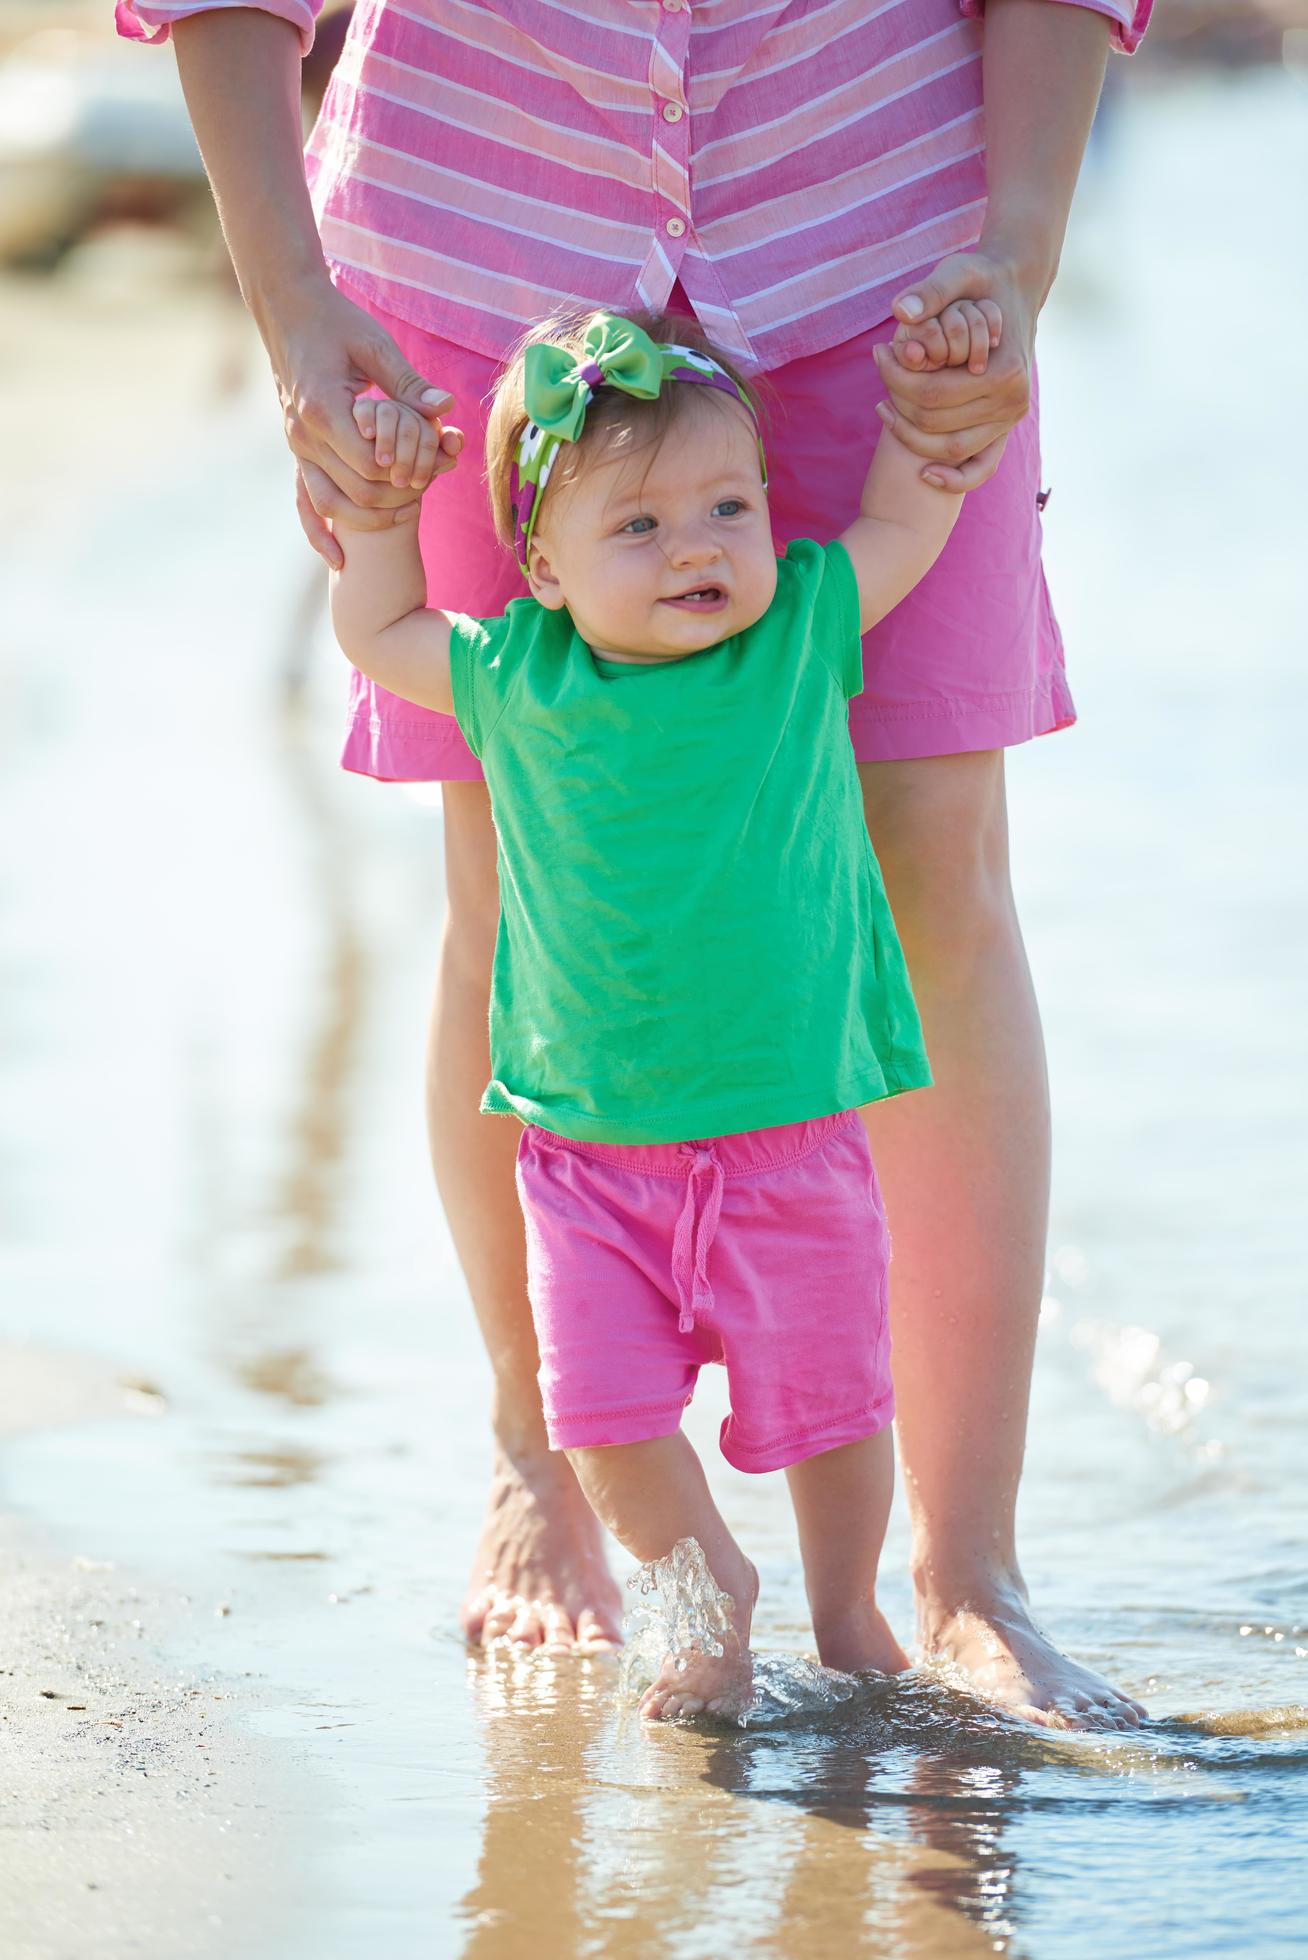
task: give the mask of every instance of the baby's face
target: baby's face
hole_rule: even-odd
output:
[[[677,417],[658,450],[587,461],[575,480],[553,485],[541,511],[532,549],[530,586],[547,607],[567,606],[581,637],[602,657],[636,661],[682,659],[748,628],[764,614],[776,590],[776,563],[754,425],[743,405],[724,398]]]

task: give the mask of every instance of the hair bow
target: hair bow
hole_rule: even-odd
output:
[[[713,357],[686,346],[656,344],[638,324],[614,314],[597,313],[585,328],[580,356],[551,341],[530,342],[524,353],[524,405],[529,419],[518,444],[511,490],[517,559],[524,574],[540,501],[561,444],[578,440],[595,387],[609,384],[638,399],[655,400],[668,380],[713,386],[741,402],[753,419],[756,413],[747,394]],[[759,458],[765,488],[767,483],[766,463],[760,435]]]
[[[563,441],[576,441],[584,423],[585,413],[595,386],[606,382],[639,399],[656,400],[661,390],[663,374],[661,351],[639,325],[617,316],[599,313],[588,325],[583,336],[583,353],[579,356],[552,342],[536,342],[527,347],[524,360],[524,398],[527,415],[542,432]]]

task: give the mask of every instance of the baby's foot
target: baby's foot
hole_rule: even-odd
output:
[[[875,1602],[864,1599],[835,1608],[825,1610],[820,1603],[814,1606],[814,1629],[821,1665],[843,1673],[875,1672],[894,1674],[909,1670],[912,1664]]]
[[[753,1676],[753,1659],[747,1642],[758,1589],[757,1570],[745,1560],[746,1575],[730,1602],[731,1625],[722,1632],[720,1654],[697,1646],[666,1654],[657,1678],[640,1699],[639,1712],[644,1719],[654,1721],[709,1714],[727,1716],[739,1714],[750,1701]]]

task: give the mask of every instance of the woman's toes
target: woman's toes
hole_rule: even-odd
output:
[[[544,1628],[541,1610],[538,1602],[520,1602],[519,1610],[502,1637],[508,1645],[525,1648],[534,1648],[540,1645],[544,1637]]]
[[[482,1636],[486,1617],[491,1608],[495,1595],[488,1589],[483,1589],[468,1600],[461,1614],[461,1624],[465,1637],[471,1642],[479,1642]]]
[[[612,1651],[621,1645],[621,1634],[615,1626],[596,1612],[588,1608],[583,1610],[576,1616],[575,1643],[578,1649],[591,1653]]]
[[[483,1645],[489,1645],[503,1638],[514,1623],[524,1603],[518,1597],[497,1596],[484,1615],[481,1627],[481,1640]]]
[[[563,1607],[556,1603],[550,1603],[541,1608],[541,1647],[544,1652],[561,1655],[571,1653],[576,1643],[576,1637],[571,1617]]]

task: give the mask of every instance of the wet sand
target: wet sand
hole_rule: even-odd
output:
[[[452,1633],[486,1462],[484,1363],[426,1173],[418,1063],[441,909],[439,809],[335,772],[343,682],[295,522],[271,390],[245,330],[152,242],[116,241],[56,285],[10,283],[0,308],[0,402],[27,465],[2,490],[13,625],[0,652],[0,1005],[0,1463],[4,1476],[0,1945],[17,1960],[95,1952],[268,1956],[708,1956],[729,1943],[782,1960],[858,1952],[1099,1960],[1104,1950],[1291,1953],[1302,1937],[1308,1672],[1301,1246],[1308,892],[1297,846],[1304,684],[1295,581],[1299,486],[1281,386],[1226,377],[1223,338],[1178,333],[1173,293],[1259,291],[1270,346],[1296,345],[1304,272],[1281,257],[1305,150],[1302,103],[1284,77],[1170,85],[1125,103],[1042,332],[1049,556],[1083,726],[1012,758],[1018,886],[1048,1026],[1060,1137],[1054,1227],[1023,1515],[1028,1574],[1045,1618],[1069,1646],[1149,1701],[1159,1720],[1132,1741],[1016,1736],[939,1689],[908,1684],[828,1720],[748,1734],[646,1736],[615,1707],[612,1665],[469,1657]],[[716,1460],[720,1392],[706,1384],[690,1422],[728,1514],[762,1568],[761,1645],[794,1653],[809,1640],[783,1491]],[[887,1610],[909,1627],[903,1514],[886,1552]],[[95,401],[69,399],[92,346]]]
[[[87,1952],[203,1956],[273,1950],[288,1916],[284,1861],[290,1846],[299,1856],[303,1830],[327,1828],[290,1753],[260,1741],[232,1719],[234,1706],[247,1713],[259,1705],[248,1684],[177,1668],[173,1653],[177,1628],[195,1613],[191,1602],[126,1580],[96,1560],[58,1558],[33,1534],[0,1518],[0,1554],[6,1579],[0,1593],[0,1728],[4,1798],[0,1818],[0,1949],[15,1960]]]

